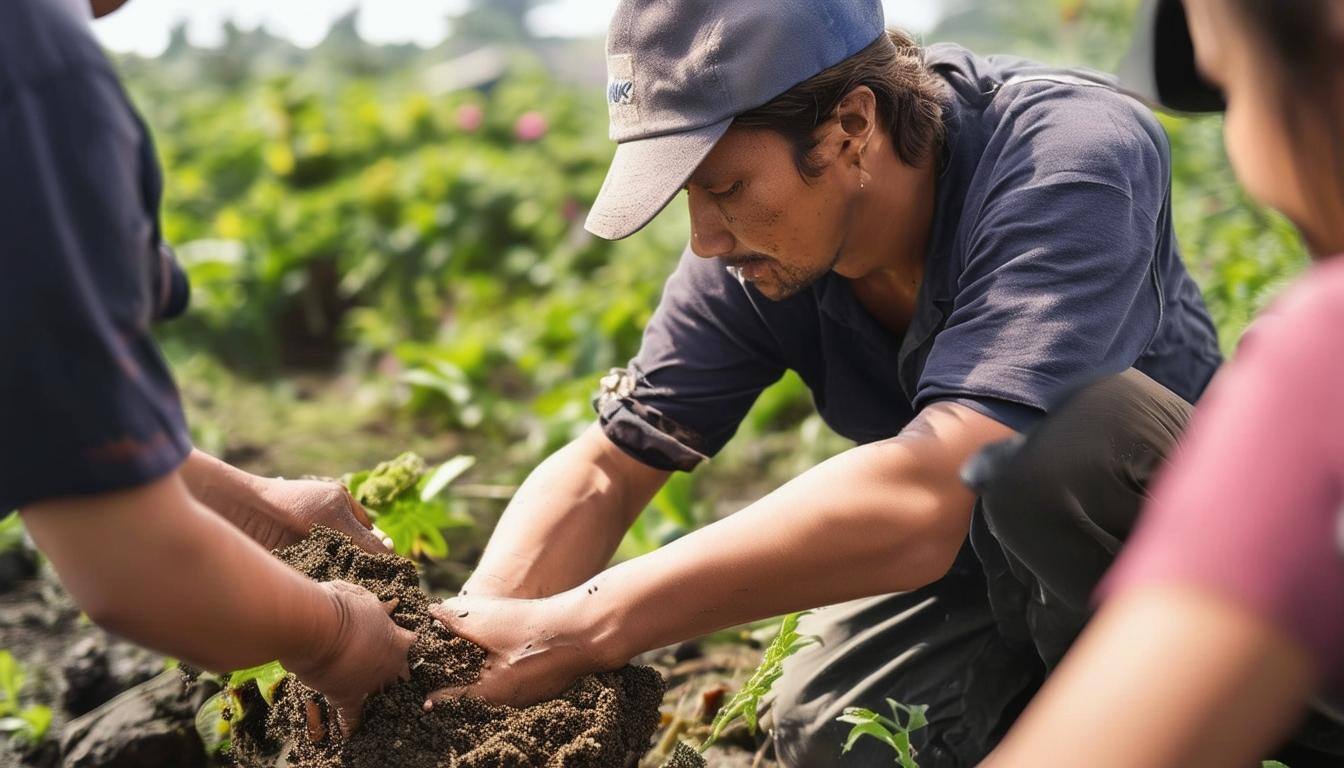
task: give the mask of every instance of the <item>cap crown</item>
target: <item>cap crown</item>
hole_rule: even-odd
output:
[[[760,106],[799,83],[861,51],[885,32],[884,15],[880,0],[621,0],[610,25],[607,44],[610,138],[622,142],[704,128]]]

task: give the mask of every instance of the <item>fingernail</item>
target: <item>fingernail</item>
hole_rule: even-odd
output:
[[[465,610],[456,613],[458,618],[465,618],[469,616],[469,612]]]
[[[424,701],[422,708],[424,712],[429,712],[433,710],[434,705],[432,700],[428,699]]]

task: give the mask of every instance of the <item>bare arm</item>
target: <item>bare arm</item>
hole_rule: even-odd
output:
[[[649,467],[624,453],[595,425],[534,469],[512,500],[491,537],[474,574],[463,588],[463,594],[527,598],[551,596],[581,583],[606,567],[628,528],[671,474]]]
[[[138,643],[211,670],[225,671],[277,660],[341,706],[354,707],[346,716],[356,717],[362,696],[394,678],[406,665],[405,653],[414,636],[395,627],[372,594],[352,586],[314,583],[277,560],[191,496],[177,474],[143,486],[97,496],[60,499],[35,504],[21,511],[25,525],[40,549],[50,558],[67,590],[98,625]]]
[[[898,438],[850,450],[812,469],[741,512],[684,537],[648,555],[615,566],[574,589],[549,599],[524,601],[463,598],[448,601],[435,613],[454,629],[492,651],[495,662],[473,691],[489,699],[514,703],[534,701],[558,691],[581,673],[617,666],[639,652],[725,627],[798,609],[923,586],[942,576],[953,562],[967,534],[974,497],[959,481],[959,467],[979,447],[1013,435],[1011,429],[958,404],[937,404],[925,410]]]
[[[369,552],[384,553],[389,551],[370,530],[372,524],[366,512],[341,483],[317,480],[289,480],[256,476],[241,470],[199,450],[193,450],[179,471],[191,495],[268,550],[289,545],[308,535],[313,525],[321,524],[347,534],[359,546]]]
[[[1144,586],[1119,595],[1103,608],[986,765],[995,768],[1032,768],[1045,765],[1085,765],[1095,768],[1231,768],[1257,765],[1299,719],[1316,677],[1305,650],[1258,618],[1231,603],[1187,587]]]

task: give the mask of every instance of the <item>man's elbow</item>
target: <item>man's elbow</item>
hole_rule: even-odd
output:
[[[951,570],[967,538],[970,520],[970,506],[936,499],[905,522],[906,529],[899,555],[893,559],[894,577],[900,586],[898,592],[921,587],[939,580]]]

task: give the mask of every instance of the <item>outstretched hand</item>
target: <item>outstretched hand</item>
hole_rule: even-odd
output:
[[[553,597],[529,600],[493,597],[458,596],[431,607],[431,614],[453,632],[484,648],[488,655],[477,682],[468,686],[442,689],[431,693],[425,704],[426,710],[432,709],[435,703],[464,696],[475,696],[494,703],[520,707],[557,697],[582,675],[619,668],[627,659],[604,658],[599,652],[597,630],[583,619],[583,613],[570,592]]]

